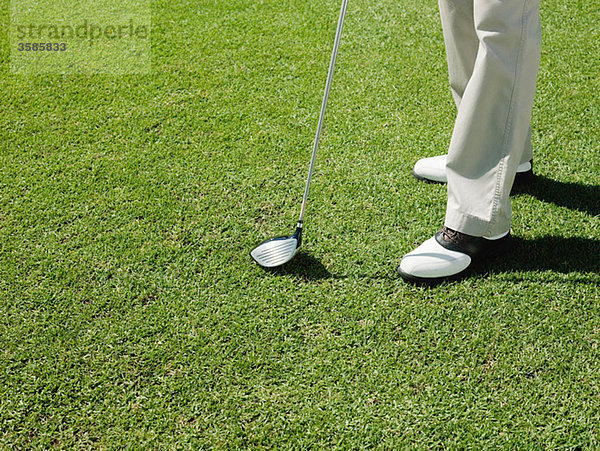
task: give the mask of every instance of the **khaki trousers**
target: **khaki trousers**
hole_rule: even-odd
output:
[[[458,110],[447,159],[448,197],[445,225],[460,232],[475,236],[493,237],[505,233],[510,229],[511,211],[509,196],[518,165],[533,158],[530,123],[540,57],[541,33],[539,14],[539,0],[439,0],[439,4],[446,48],[451,88]]]

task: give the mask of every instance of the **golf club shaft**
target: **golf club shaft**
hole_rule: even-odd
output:
[[[313,174],[316,157],[319,145],[320,137],[323,125],[326,108],[334,72],[336,59],[340,43],[348,0],[342,0],[342,4],[339,18],[337,28],[335,40],[331,58],[327,80],[316,134],[313,149],[307,181],[299,220],[299,226],[301,228],[306,208],[310,187],[311,179]]]

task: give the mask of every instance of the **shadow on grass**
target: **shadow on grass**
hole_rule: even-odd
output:
[[[506,258],[500,259],[488,266],[488,272],[496,273],[501,272],[541,271],[548,270],[564,274],[576,272],[590,272],[600,274],[600,240],[589,239],[577,237],[567,238],[556,236],[547,236],[531,240],[515,237],[513,250]]]
[[[589,239],[576,237],[570,238],[555,236],[548,236],[531,240],[515,237],[513,251],[505,257],[478,265],[465,277],[483,277],[487,274],[505,274],[529,272],[552,271],[559,274],[582,273],[594,273],[600,276],[600,240]],[[398,276],[392,267],[388,274],[361,274],[355,275],[333,274],[318,260],[306,252],[299,252],[292,261],[282,267],[266,270],[272,274],[282,276],[293,276],[306,282],[330,279],[375,279],[398,280]],[[590,283],[598,283],[597,277],[585,278],[580,281]]]
[[[477,266],[471,274],[480,277],[489,274],[549,271],[565,274],[581,272],[600,274],[600,239],[573,237],[547,236],[531,240],[515,237],[513,250],[507,257]],[[600,215],[600,186],[560,182],[538,175],[533,183],[517,189],[516,194],[525,193],[533,196],[543,201],[596,216]],[[304,251],[300,251],[290,262],[282,267],[266,271],[276,275],[291,275],[305,281],[313,281],[329,279],[346,279],[350,278],[367,279],[384,279],[395,280],[399,278],[392,267],[389,274],[365,274],[355,275],[333,274],[317,259]],[[583,282],[597,283],[597,280],[583,278]]]
[[[580,272],[600,274],[600,240],[589,239],[576,237],[568,238],[557,236],[547,236],[529,240],[514,236],[514,247],[511,253],[502,258],[478,265],[471,274],[478,276],[488,274],[547,271],[551,271],[564,274]],[[281,267],[265,270],[269,273],[280,276],[293,276],[305,281],[314,281],[330,279],[346,279],[350,278],[365,279],[383,279],[394,280],[399,278],[391,267],[389,274],[363,274],[355,275],[333,274],[317,259],[305,251],[300,251],[290,262]]]
[[[335,278],[334,277],[319,260],[304,251],[299,251],[290,262],[280,267],[265,270],[268,272],[277,275],[291,275],[306,281],[312,281]]]
[[[543,176],[536,176],[532,183],[521,187],[515,187],[515,194],[519,194],[523,193],[531,195],[543,201],[567,208],[584,212],[594,216],[600,215],[600,185],[587,185],[576,183],[571,183],[556,181]]]

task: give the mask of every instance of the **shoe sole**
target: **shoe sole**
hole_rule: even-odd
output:
[[[438,184],[442,185],[447,183],[446,182],[438,181],[429,179],[419,175],[414,172],[414,170],[412,170],[412,174],[417,180],[425,182],[431,184]]]
[[[398,265],[396,270],[399,276],[405,281],[411,283],[415,285],[424,286],[429,286],[431,287],[439,285],[446,282],[455,282],[465,278],[468,274],[472,272],[473,261],[466,269],[454,275],[444,277],[436,278],[423,278],[411,275],[403,272]]]

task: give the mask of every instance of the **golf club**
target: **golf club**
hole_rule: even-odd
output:
[[[250,254],[255,261],[261,266],[271,268],[285,264],[293,258],[302,241],[302,234],[303,220],[306,209],[311,180],[313,174],[315,161],[319,145],[320,136],[322,130],[327,103],[333,77],[336,59],[340,42],[348,0],[342,0],[342,4],[336,32],[336,34],[329,69],[316,135],[314,142],[313,150],[300,214],[295,233],[288,237],[284,236],[266,240],[253,249]]]

